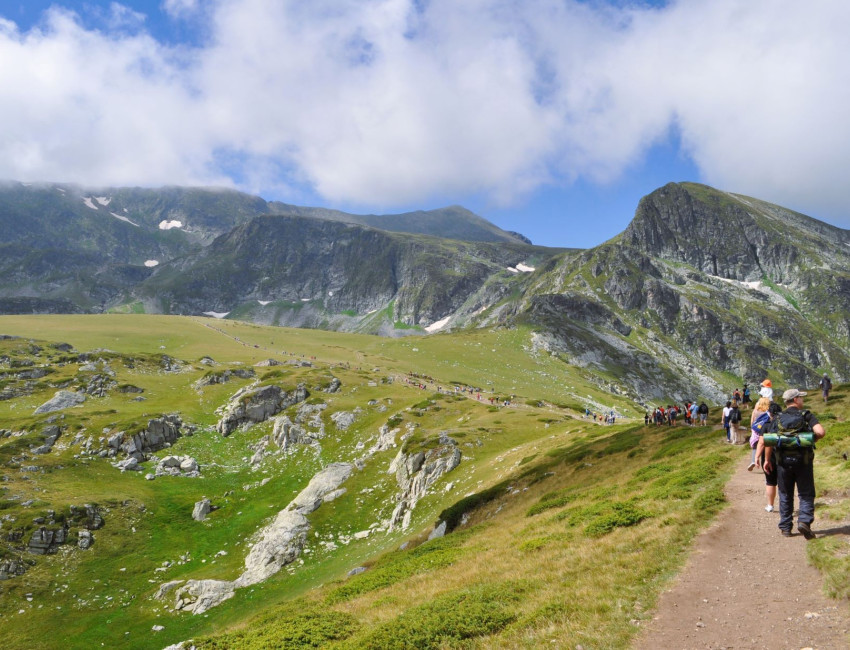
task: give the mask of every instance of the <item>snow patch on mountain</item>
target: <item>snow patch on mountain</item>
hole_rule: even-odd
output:
[[[164,220],[159,223],[159,229],[164,230],[169,230],[175,228],[179,229],[183,227],[183,223],[178,220]]]
[[[113,212],[110,212],[111,215],[117,219],[128,223],[136,227],[140,227],[140,226],[128,218],[124,216],[117,214]]]
[[[432,333],[438,331],[446,326],[452,316],[448,316],[444,318],[433,323],[425,328],[426,332]]]

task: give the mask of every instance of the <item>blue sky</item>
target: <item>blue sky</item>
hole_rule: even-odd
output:
[[[843,227],[850,225],[850,110],[849,48],[842,26],[850,23],[850,2],[820,0],[816,10],[795,0],[673,0],[669,2],[549,0],[312,0],[156,0],[140,1],[0,0],[0,121],[0,178],[104,185],[223,185],[294,204],[326,206],[359,213],[389,213],[459,204],[542,245],[590,247],[615,235],[628,225],[640,197],[670,181],[696,181],[778,203]]]

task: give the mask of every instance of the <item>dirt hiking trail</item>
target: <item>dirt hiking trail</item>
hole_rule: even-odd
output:
[[[829,599],[823,594],[821,574],[806,562],[806,539],[796,531],[796,514],[792,538],[782,537],[778,529],[778,496],[774,513],[765,512],[764,475],[758,468],[748,473],[749,448],[744,446],[735,472],[725,489],[728,504],[714,524],[697,538],[691,555],[681,573],[661,596],[652,620],[638,636],[633,646],[637,650],[706,650],[735,649],[796,650],[807,648],[818,650],[848,650],[850,646],[850,607],[847,602]],[[850,526],[818,519],[817,508],[812,530],[819,536],[840,535],[850,543]]]

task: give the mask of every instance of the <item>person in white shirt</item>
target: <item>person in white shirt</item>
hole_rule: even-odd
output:
[[[761,383],[761,387],[758,394],[762,397],[766,397],[772,401],[773,399],[773,392],[772,383],[770,379],[766,379]]]
[[[731,443],[730,425],[729,416],[731,412],[731,401],[727,401],[725,406],[722,412],[722,423],[724,428],[726,432],[727,443]]]

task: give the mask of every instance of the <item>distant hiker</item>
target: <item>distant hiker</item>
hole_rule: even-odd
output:
[[[761,387],[759,391],[759,395],[763,397],[767,397],[768,399],[773,400],[773,392],[772,383],[770,379],[766,379],[761,383]]]
[[[826,403],[830,392],[832,387],[832,382],[827,373],[824,373],[822,378],[819,383],[819,386],[822,392],[823,399],[824,403]]]
[[[700,424],[704,427],[707,423],[707,419],[709,411],[708,406],[703,401],[698,408],[698,412],[700,419]]]
[[[742,394],[742,401],[745,408],[749,408],[749,404],[751,404],[751,395],[749,387],[744,383]]]
[[[731,404],[729,414],[729,435],[732,444],[744,444],[745,440],[739,426],[741,419],[741,413],[737,401],[732,401]]]
[[[726,432],[726,438],[727,443],[731,443],[730,432],[730,428],[729,415],[731,411],[731,401],[727,401],[725,406],[722,411],[722,424]]]
[[[733,392],[732,397],[732,401],[736,403],[741,404],[740,403],[742,399],[742,395],[740,390],[736,388]]]
[[[797,529],[808,541],[816,536],[811,529],[814,516],[815,485],[813,471],[814,446],[784,445],[780,443],[775,448],[767,447],[765,458],[765,467],[772,467],[776,463],[780,511],[780,520],[778,526],[783,536],[790,537],[793,523],[794,499],[795,486],[799,496],[798,520]],[[803,411],[803,397],[808,393],[793,389],[789,389],[782,394],[786,409],[775,417],[773,429],[780,434],[787,432],[798,435],[805,432],[813,433],[814,442],[823,438],[825,434],[825,429],[810,411]]]
[[[644,418],[645,426],[648,426],[650,419],[649,414],[646,410],[645,412],[645,416]]]
[[[695,401],[690,405],[690,412],[691,426],[696,425],[697,419],[699,412],[699,408]]]

